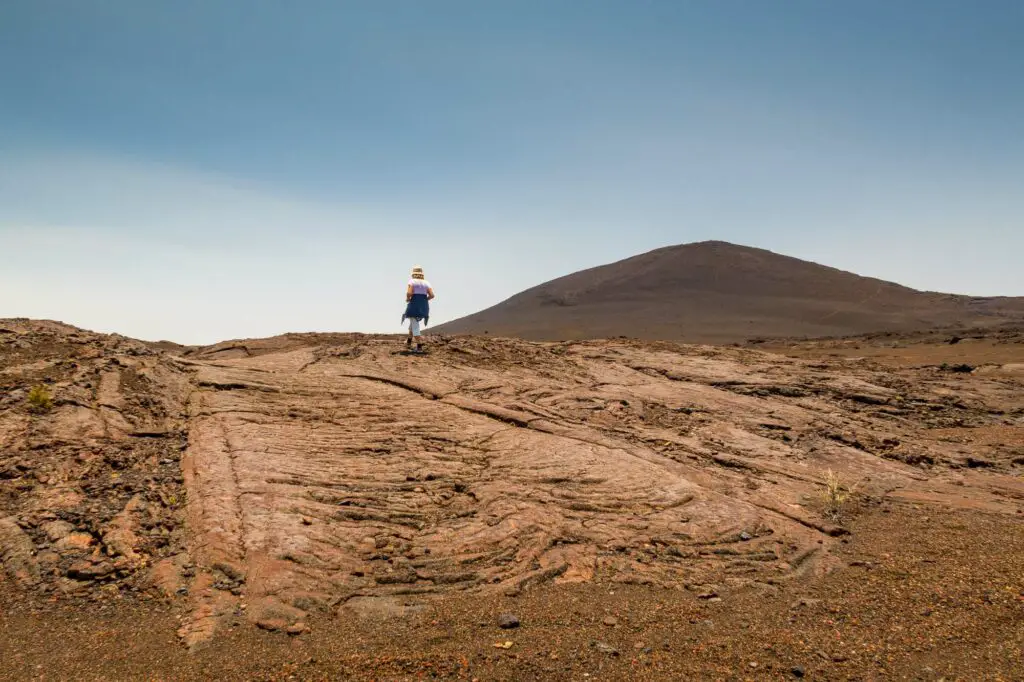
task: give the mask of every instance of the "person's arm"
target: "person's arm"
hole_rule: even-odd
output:
[[[428,294],[428,300],[432,300],[435,297],[433,289],[429,286],[427,290]]]
[[[407,285],[406,299],[408,303],[412,300],[413,292],[413,287],[411,283]]]

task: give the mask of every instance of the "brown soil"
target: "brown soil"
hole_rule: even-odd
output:
[[[707,343],[734,343],[757,337],[842,336],[881,331],[904,332],[950,326],[1021,324],[1024,320],[1024,298],[978,298],[920,291],[762,250],[720,242],[703,242],[659,249],[615,263],[582,271],[536,286],[490,308],[437,327],[435,332],[449,334],[485,334],[537,340],[591,339],[624,337]]]
[[[420,612],[401,616],[335,618],[313,617],[309,633],[294,638],[237,625],[207,647],[185,655],[175,637],[177,619],[187,615],[180,606],[117,602],[85,612],[64,605],[18,606],[0,615],[2,679],[321,680],[477,679],[482,680],[792,680],[795,667],[803,670],[805,679],[1017,680],[1024,669],[1024,538],[1019,523],[1000,516],[890,503],[877,514],[853,520],[849,542],[836,549],[846,568],[775,590],[720,591],[722,601],[698,599],[691,594],[633,586],[541,586],[516,597],[454,595]],[[496,619],[502,613],[515,613],[523,624],[516,630],[499,630]],[[494,647],[511,640],[510,649]]]
[[[878,339],[819,341],[764,350],[618,341],[545,344],[465,337],[434,339],[427,357],[402,355],[396,338],[349,335],[300,335],[226,343],[204,349],[160,348],[50,323],[0,320],[0,537],[1,671],[3,679],[415,679],[433,676],[474,679],[790,679],[798,666],[809,679],[1020,679],[1024,640],[1024,376],[1014,370],[1022,339],[977,332],[971,343],[913,337],[886,340],[920,350],[919,356],[835,357],[843,344],[874,348]],[[970,371],[930,360],[939,347],[1007,346]],[[829,469],[855,493],[832,514],[824,506],[821,481]],[[30,407],[27,392],[39,383],[50,387],[52,407]],[[522,620],[518,629],[500,630],[496,618],[507,611]]]
[[[1024,327],[953,329],[912,333],[878,333],[852,337],[790,340],[782,339],[748,341],[747,346],[798,357],[865,358],[888,365],[951,371],[954,367],[967,365],[981,373],[1016,375],[1024,371]]]

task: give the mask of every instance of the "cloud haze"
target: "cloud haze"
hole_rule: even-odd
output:
[[[1024,11],[1018,3],[787,3],[769,8],[751,3],[465,2],[303,3],[300,9],[269,1],[168,4],[42,0],[0,7],[0,258],[0,316],[46,317],[134,336],[196,342],[306,330],[396,331],[407,268],[421,262],[438,290],[437,322],[472,312],[547,279],[668,244],[717,238],[757,246],[921,288],[984,295],[1024,295],[1019,255],[1024,249],[1024,51]]]

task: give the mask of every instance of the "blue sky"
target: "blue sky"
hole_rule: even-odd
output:
[[[753,245],[926,289],[985,295],[1024,295],[1024,2],[925,1],[547,0],[217,0],[11,0],[0,7],[0,315],[54,318],[94,329],[195,343],[292,331],[397,331],[409,266],[421,263],[437,289],[434,322],[465,315],[549,278],[671,244],[714,238]]]

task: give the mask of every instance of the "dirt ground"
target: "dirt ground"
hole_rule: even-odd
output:
[[[1024,335],[1012,330],[868,337],[723,348],[621,340],[551,344],[467,337],[435,337],[426,357],[404,355],[395,337],[305,334],[190,349],[93,334],[52,322],[0,321],[0,654],[1,679],[736,679],[833,679],[1012,680],[1024,677]],[[830,471],[839,489],[830,500],[824,483]]]
[[[338,680],[478,679],[483,680],[755,680],[770,679],[869,680],[1020,680],[1024,669],[1024,537],[1019,519],[898,503],[853,521],[849,541],[837,550],[845,566],[826,575],[771,591],[748,589],[721,592],[720,601],[702,600],[684,592],[639,586],[578,585],[542,586],[517,596],[452,596],[415,615],[312,619],[310,632],[298,637],[256,630],[239,623],[209,646],[188,654],[175,636],[180,618],[187,617],[181,604],[141,603],[127,598],[86,609],[63,603],[29,604],[5,594],[0,651],[3,679],[92,680],[133,679],[160,680]],[[522,624],[515,630],[500,630],[497,618],[506,613],[517,615]],[[512,641],[509,649],[494,646]]]
[[[1007,373],[1015,375],[1024,372],[1024,330],[1017,327],[1007,327],[1000,329],[956,329],[911,333],[882,333],[842,338],[807,340],[769,340],[747,344],[753,347],[795,357],[816,357],[835,358],[864,357],[891,366],[917,368],[937,368],[967,364],[981,369],[983,373]]]

